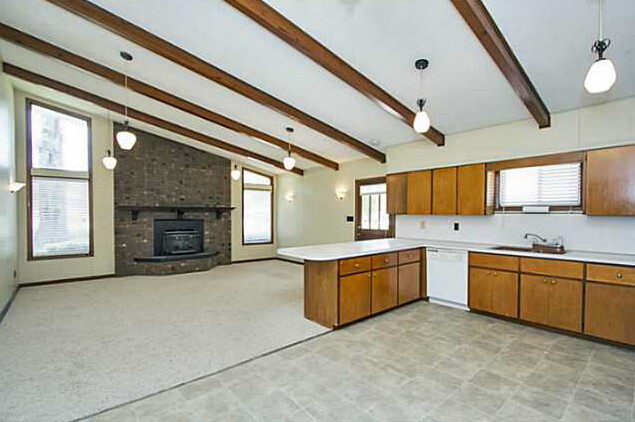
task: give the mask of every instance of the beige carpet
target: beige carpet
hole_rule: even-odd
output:
[[[303,271],[301,266],[276,260],[219,267],[208,272],[164,277],[139,276],[26,288],[20,291],[10,311],[0,326],[0,422],[49,422],[74,420],[211,373],[277,348],[323,333],[326,329],[303,318],[302,283]]]

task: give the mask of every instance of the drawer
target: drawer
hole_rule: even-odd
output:
[[[340,275],[344,275],[357,273],[361,272],[370,271],[371,267],[371,256],[362,256],[353,258],[343,259],[339,261],[339,271]]]
[[[414,249],[402,251],[398,252],[398,264],[402,264],[420,261],[421,251],[421,249],[417,248],[418,249]]]
[[[567,261],[551,259],[521,258],[520,263],[521,272],[567,278],[582,279],[584,274],[584,264],[579,262]]]
[[[474,253],[469,253],[469,265],[472,266],[512,271],[517,271],[519,264],[519,258],[514,256],[500,255],[496,254]]]
[[[398,257],[398,253],[388,253],[386,254],[375,255],[371,257],[371,264],[373,269],[378,269],[397,265]]]
[[[612,265],[591,264],[587,264],[587,280],[602,282],[625,285],[631,285],[635,286],[635,267],[616,266]]]

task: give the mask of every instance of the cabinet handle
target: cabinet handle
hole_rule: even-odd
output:
[[[557,281],[554,279],[552,279],[551,282],[552,285],[555,285]]]
[[[548,280],[545,276],[545,278],[543,278],[543,282],[546,283],[548,282]]]
[[[618,279],[622,279],[623,278],[623,274],[621,273],[617,273],[616,276]]]
[[[498,272],[494,272],[493,275],[496,276],[498,275]]]
[[[384,259],[384,263],[388,264],[389,263],[389,259]]]
[[[354,266],[355,268],[359,268],[360,264],[359,263],[355,263]]]

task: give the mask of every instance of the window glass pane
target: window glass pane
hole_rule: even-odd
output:
[[[384,193],[380,195],[380,229],[383,230],[388,230],[389,228],[389,216],[386,211],[387,202],[386,201],[387,195]]]
[[[32,248],[34,256],[46,256],[88,254],[90,250],[89,222],[89,180],[48,178],[34,177],[32,181]]]
[[[561,164],[512,169],[500,171],[499,200],[499,206],[504,207],[529,206],[581,206],[581,163],[567,163]]]
[[[246,170],[244,170],[244,183],[246,184],[269,185],[271,185],[271,178],[266,176],[262,175]]]
[[[31,108],[31,145],[32,167],[36,168],[75,171],[88,171],[88,148],[89,136],[88,121],[33,104]]]
[[[272,225],[272,191],[252,190],[245,189],[243,193],[243,210],[244,214],[243,227],[243,235],[244,243],[267,243],[272,241],[272,235],[271,231]]]
[[[380,217],[379,219],[380,212],[379,205],[380,199],[378,194],[370,195],[371,199],[371,207],[370,224],[370,228],[374,230],[379,230],[379,223]]]
[[[360,193],[361,195],[368,194],[381,193],[385,193],[386,191],[386,183],[381,183],[379,184],[365,185],[361,185],[360,188]]]
[[[361,223],[362,229],[369,229],[370,227],[370,196],[368,195],[362,195],[361,200],[362,198],[362,221]]]

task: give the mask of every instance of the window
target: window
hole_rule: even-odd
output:
[[[497,201],[498,209],[516,209],[529,206],[547,206],[551,209],[580,209],[582,202],[582,162],[574,162],[537,166],[505,169],[499,171],[498,186],[498,196]]]
[[[389,230],[389,216],[386,211],[386,183],[379,184],[361,185],[359,188],[361,200],[361,230]]]
[[[27,167],[29,182],[29,259],[34,259],[92,255],[91,214],[90,119],[29,100],[27,104]]]
[[[273,178],[250,170],[243,169],[243,244],[264,244],[273,242]]]

